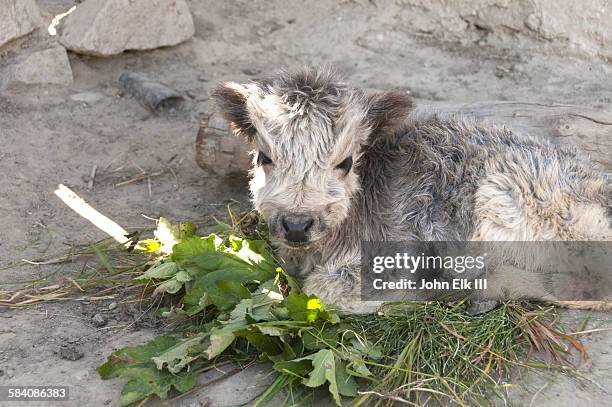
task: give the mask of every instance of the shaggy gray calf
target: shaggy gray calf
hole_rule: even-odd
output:
[[[304,279],[304,290],[352,312],[364,312],[372,309],[360,300],[360,241],[450,240],[455,241],[612,240],[611,217],[612,185],[610,177],[577,153],[553,145],[546,141],[518,135],[502,128],[482,127],[462,118],[411,117],[414,101],[403,93],[385,92],[369,95],[348,86],[327,70],[305,69],[293,72],[284,72],[270,79],[248,84],[225,83],[213,95],[235,131],[251,140],[255,147],[250,187],[255,208],[268,223],[272,237],[288,270]],[[530,271],[530,264],[509,271],[526,297],[547,297],[519,276]],[[503,299],[505,286],[491,289],[488,300]]]

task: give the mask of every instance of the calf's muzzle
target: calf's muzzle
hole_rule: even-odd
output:
[[[286,240],[291,243],[302,244],[309,242],[309,232],[314,223],[314,218],[311,216],[303,214],[292,214],[290,215],[286,215],[281,218],[281,225]]]

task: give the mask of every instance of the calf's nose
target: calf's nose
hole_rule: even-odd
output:
[[[299,215],[289,215],[281,217],[281,224],[285,233],[285,237],[288,241],[296,243],[304,243],[308,241],[308,237],[307,233],[313,225],[314,220],[311,216],[298,214]]]

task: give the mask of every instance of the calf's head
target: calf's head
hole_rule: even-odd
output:
[[[387,92],[366,96],[362,91],[348,87],[329,70],[304,69],[291,72],[283,72],[269,79],[248,84],[226,83],[218,87],[213,94],[225,117],[230,121],[235,132],[245,136],[253,143],[254,149],[250,186],[254,207],[268,223],[272,238],[287,248],[307,248],[320,242],[344,221],[360,190],[359,163],[365,148],[394,131],[413,107],[412,100],[406,95],[395,92]]]

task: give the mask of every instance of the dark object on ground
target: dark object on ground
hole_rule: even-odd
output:
[[[75,361],[80,359],[85,355],[79,350],[74,348],[68,347],[63,347],[59,349],[59,354],[61,358],[66,360]]]
[[[143,74],[135,72],[125,71],[119,76],[119,81],[121,85],[127,92],[133,96],[145,107],[155,113],[164,110],[178,110],[182,108],[184,101],[184,97],[178,92],[163,84],[149,78]]]
[[[100,314],[95,314],[92,318],[92,324],[96,327],[102,327],[106,325],[107,323],[107,321],[105,317]]]

